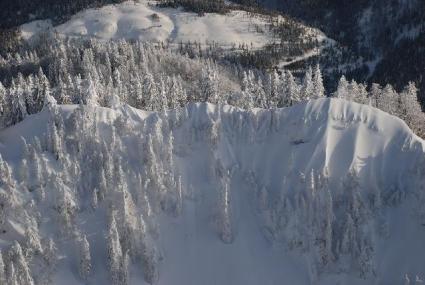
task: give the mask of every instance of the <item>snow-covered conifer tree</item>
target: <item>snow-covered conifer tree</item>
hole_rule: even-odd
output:
[[[43,249],[41,244],[41,240],[39,235],[38,230],[32,227],[28,227],[26,230],[25,235],[25,245],[26,255],[39,254],[43,253]]]
[[[220,213],[219,220],[219,231],[221,240],[225,243],[232,243],[233,239],[233,234],[231,220],[231,206],[229,188],[227,181],[223,183],[222,189],[220,189],[220,201],[219,205],[220,209],[219,208]]]
[[[304,76],[302,87],[301,96],[303,101],[309,100],[315,98],[315,93],[314,95],[315,89],[315,88],[313,80],[313,72],[311,66],[307,69],[307,70]]]
[[[353,253],[353,249],[356,245],[356,236],[355,225],[353,219],[349,213],[346,214],[346,219],[344,224],[341,243],[340,253],[345,254],[349,254]]]
[[[5,264],[3,258],[2,252],[0,250],[0,284],[8,284],[6,283],[7,281],[5,268]]]
[[[113,285],[120,285],[121,260],[123,256],[120,242],[120,238],[116,223],[115,216],[114,212],[112,212],[109,226],[107,248],[108,246],[108,264],[111,276],[111,281]]]
[[[18,282],[18,277],[16,272],[15,267],[13,263],[12,262],[9,266],[8,272],[7,283],[4,284],[13,285],[21,285],[19,281]]]
[[[88,278],[91,273],[92,267],[91,261],[90,246],[88,241],[86,235],[82,235],[78,243],[79,251],[79,273],[81,278],[85,280]]]
[[[381,104],[382,90],[381,86],[379,84],[373,83],[371,86],[370,94],[369,97],[370,101],[370,105],[377,108],[381,108]]]
[[[128,250],[124,255],[121,261],[120,278],[120,285],[128,285],[130,282],[130,256]]]
[[[58,257],[57,254],[58,250],[54,241],[52,238],[49,238],[46,243],[43,250],[43,256],[45,261],[49,268],[54,268],[56,265]]]
[[[254,79],[253,76],[254,76],[252,72],[247,73],[245,72],[243,73],[242,86],[242,96],[239,101],[239,106],[242,106],[241,107],[249,110],[249,109],[253,108],[254,104],[254,99],[253,88],[253,84],[252,80]]]
[[[176,202],[174,214],[176,216],[180,216],[182,212],[183,204],[183,193],[181,176],[178,176],[176,186]]]
[[[24,157],[24,160],[23,158],[19,167],[19,179],[22,181],[27,182],[28,180],[28,175],[29,171],[28,164],[27,160]]]
[[[400,96],[401,104],[400,116],[407,122],[412,129],[418,132],[424,131],[425,129],[424,125],[425,117],[424,113],[423,113],[417,96],[418,90],[413,82],[409,82],[403,91]]]
[[[289,103],[289,105],[292,105],[301,101],[300,89],[294,77],[290,71],[286,71],[286,91],[285,93]]]
[[[0,81],[0,129],[1,129],[7,126],[7,123],[6,118],[9,116],[7,115],[8,109],[6,103],[7,103],[6,98],[7,91],[3,84]]]
[[[85,100],[87,105],[91,106],[95,106],[99,105],[100,98],[99,97],[98,92],[96,84],[90,75],[89,75],[87,80],[86,81],[86,86],[87,84],[86,90],[87,94],[86,92]]]
[[[11,187],[14,183],[12,179],[11,172],[11,170],[7,162],[3,160],[1,153],[0,154],[0,184],[4,184],[11,185]]]
[[[92,192],[91,199],[91,206],[93,210],[96,210],[98,207],[98,191],[95,187]]]
[[[349,95],[348,92],[348,88],[349,84],[344,75],[340,78],[338,85],[335,95],[335,97],[342,99],[348,99]]]
[[[313,75],[313,98],[321,98],[325,97],[325,89],[323,85],[323,79],[320,67],[319,65],[316,65]]]
[[[26,258],[23,253],[21,246],[17,241],[15,241],[12,246],[9,252],[9,260],[14,263],[17,279],[19,283],[19,284],[26,285],[34,285],[34,283]]]

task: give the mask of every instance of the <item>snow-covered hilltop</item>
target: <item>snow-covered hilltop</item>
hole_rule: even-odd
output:
[[[87,9],[73,16],[69,21],[54,27],[50,20],[38,20],[20,26],[20,32],[23,39],[29,41],[34,41],[41,35],[52,32],[62,36],[78,38],[94,38],[100,40],[118,40],[123,39],[168,44],[174,47],[178,47],[184,44],[198,44],[203,48],[211,47],[234,51],[243,49],[256,50],[275,45],[291,45],[290,41],[296,39],[301,47],[306,46],[304,51],[295,54],[296,58],[289,54],[282,58],[282,66],[303,60],[318,54],[321,50],[315,47],[317,40],[317,45],[323,46],[333,43],[320,30],[308,27],[281,16],[274,16],[233,9],[226,14],[208,13],[201,16],[197,13],[187,12],[180,8],[163,8],[156,6],[156,2],[144,1],[130,1],[119,4],[109,5],[96,9]],[[279,38],[287,33],[283,40]],[[288,50],[297,50],[293,47]],[[293,29],[294,24],[294,31],[285,31]]]
[[[130,1],[115,5],[110,5],[97,9],[88,9],[72,17],[69,21],[54,28],[49,24],[49,20],[32,22],[24,25],[21,28],[23,38],[29,39],[38,33],[50,29],[62,35],[81,37],[93,37],[106,40],[115,39],[131,39],[149,42],[169,42],[177,44],[183,42],[215,43],[224,46],[229,46],[243,44],[261,47],[272,41],[272,36],[267,26],[266,16],[253,16],[243,11],[234,11],[226,15],[214,14],[207,14],[201,17],[197,13],[185,12],[180,9],[166,8],[159,8],[149,5],[147,1],[135,2]]]
[[[279,284],[283,281],[295,284],[338,284],[402,283],[405,275],[423,277],[425,258],[422,203],[425,199],[423,185],[425,142],[414,135],[401,120],[370,107],[337,99],[321,99],[283,109],[246,111],[229,106],[217,106],[203,103],[163,112],[145,112],[123,105],[111,109],[92,106],[68,106],[48,105],[41,113],[27,117],[23,122],[0,131],[2,219],[0,238],[7,272],[14,266],[17,278],[32,278],[37,284],[50,277],[54,284],[107,284],[116,278],[119,284],[140,284],[144,282],[162,284]]]

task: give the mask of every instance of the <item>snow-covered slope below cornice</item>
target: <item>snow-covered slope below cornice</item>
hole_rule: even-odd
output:
[[[146,260],[146,251],[132,259],[130,284],[142,284],[147,275],[146,264],[151,262],[159,273],[159,284],[400,284],[405,276],[424,278],[425,250],[423,243],[425,233],[418,215],[419,198],[425,197],[418,187],[421,174],[417,171],[424,161],[425,143],[413,134],[401,120],[373,108],[338,99],[321,99],[283,109],[246,111],[229,106],[216,106],[209,104],[191,104],[184,108],[160,113],[140,111],[127,106],[111,109],[95,107],[60,106],[29,117],[15,126],[0,131],[0,153],[13,168],[13,175],[17,179],[15,211],[7,212],[6,233],[0,235],[2,251],[6,252],[14,238],[22,242],[27,221],[23,213],[36,214],[41,238],[54,237],[60,257],[53,284],[83,284],[75,269],[78,264],[77,247],[71,240],[73,236],[86,236],[91,246],[92,265],[88,284],[110,284],[106,246],[110,209],[114,209],[123,248],[128,245],[127,234],[123,222],[133,218],[138,225],[140,216],[146,225],[143,229],[149,252],[156,252]],[[56,207],[58,192],[64,192],[79,206],[72,213],[73,233],[67,239]],[[23,152],[22,136],[41,163],[41,177],[21,181]],[[91,199],[93,189],[99,189],[97,173],[111,168],[115,179],[108,178],[105,196],[93,210]],[[320,218],[329,218],[331,259],[320,245],[323,230]],[[48,142],[52,139],[52,122],[58,122],[59,130],[60,152]],[[349,169],[358,171],[360,185],[347,181]],[[27,167],[32,171],[34,162],[27,160]],[[43,188],[45,197],[40,198],[38,187]],[[141,174],[143,183],[137,184],[136,176]],[[329,180],[324,187],[322,173]],[[34,276],[38,274],[36,266],[32,268]],[[40,138],[41,146],[37,146],[36,136]],[[230,223],[223,227],[224,218]],[[347,253],[343,247],[353,248]]]

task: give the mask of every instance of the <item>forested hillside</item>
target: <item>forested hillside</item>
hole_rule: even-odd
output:
[[[420,0],[392,1],[381,0],[351,1],[313,0],[298,1],[286,0],[282,1],[264,0],[259,2],[269,8],[276,8],[322,30],[331,37],[350,50],[361,63],[355,64],[340,72],[360,81],[378,82],[382,84],[390,83],[399,89],[409,81],[415,81],[420,89],[421,100],[425,104],[424,60],[425,51],[423,41],[425,37],[425,2]]]

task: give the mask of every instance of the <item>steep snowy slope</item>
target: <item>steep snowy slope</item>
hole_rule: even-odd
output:
[[[14,187],[1,186],[0,191],[12,201],[2,212],[5,222],[1,224],[0,245],[4,254],[16,238],[28,254],[28,262],[34,279],[38,282],[48,277],[41,274],[49,249],[47,238],[53,238],[57,248],[57,267],[53,274],[53,284],[109,284],[110,276],[126,276],[129,269],[132,284],[143,284],[143,280],[159,284],[400,284],[407,274],[412,279],[425,277],[424,221],[419,208],[425,197],[421,182],[423,178],[425,143],[413,134],[401,120],[370,107],[335,99],[321,99],[283,109],[246,111],[231,107],[205,104],[192,104],[183,109],[158,113],[143,112],[124,105],[111,109],[88,106],[52,106],[14,126],[0,131],[0,153],[13,171]],[[81,245],[85,237],[90,245],[91,267],[86,282],[81,277]],[[28,228],[36,228],[42,241],[42,250],[31,251],[35,243],[28,236]],[[124,256],[128,249],[132,265],[127,268]],[[116,259],[119,265],[117,270],[111,261]],[[0,163],[2,172],[6,169],[4,163]],[[6,273],[11,271],[10,265],[6,265]]]

